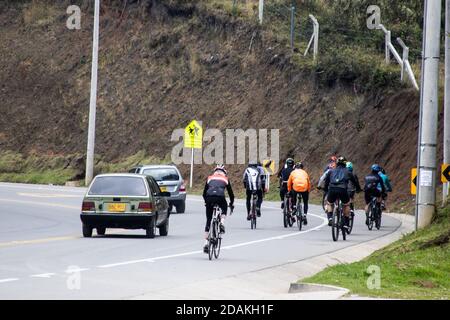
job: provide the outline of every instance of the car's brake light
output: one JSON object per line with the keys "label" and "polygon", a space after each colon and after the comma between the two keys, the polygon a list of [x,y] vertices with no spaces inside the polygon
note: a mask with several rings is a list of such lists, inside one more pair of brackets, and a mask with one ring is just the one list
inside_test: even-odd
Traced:
{"label": "car's brake light", "polygon": [[148,212],[152,211],[153,207],[152,203],[148,202],[142,202],[140,203],[139,204],[138,211],[143,212]]}
{"label": "car's brake light", "polygon": [[186,191],[186,187],[185,184],[182,184],[180,187],[179,191],[181,192],[185,192]]}
{"label": "car's brake light", "polygon": [[82,205],[82,211],[95,211],[95,203],[93,202],[83,202]]}

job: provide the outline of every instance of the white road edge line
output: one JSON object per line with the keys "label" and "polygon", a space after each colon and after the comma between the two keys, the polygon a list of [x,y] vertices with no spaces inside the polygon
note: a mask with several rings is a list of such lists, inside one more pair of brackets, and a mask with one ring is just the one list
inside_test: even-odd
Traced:
{"label": "white road edge line", "polygon": [[91,270],[88,268],[70,268],[66,270],[65,273],[69,273],[67,274],[73,273],[87,271]]}
{"label": "white road edge line", "polygon": [[18,278],[9,278],[5,279],[0,279],[0,283],[5,283],[10,282],[17,281],[20,279]]}
{"label": "white road edge line", "polygon": [[44,274],[40,274],[30,275],[30,277],[37,278],[50,278],[52,276],[57,275],[54,273],[42,273]]}
{"label": "white road edge line", "polygon": [[[240,247],[247,246],[254,244],[275,240],[279,240],[300,235],[306,233],[319,229],[328,224],[328,220],[323,217],[313,214],[308,215],[313,216],[323,220],[322,224],[314,228],[303,231],[285,235],[271,237],[258,240],[231,245],[223,247],[221,248],[227,250]],[[154,262],[154,261],[167,259],[184,256],[192,255],[202,253],[202,251],[193,251],[177,254],[150,258],[135,260],[127,261],[116,263],[97,266],[97,268],[109,268],[145,262]]]}

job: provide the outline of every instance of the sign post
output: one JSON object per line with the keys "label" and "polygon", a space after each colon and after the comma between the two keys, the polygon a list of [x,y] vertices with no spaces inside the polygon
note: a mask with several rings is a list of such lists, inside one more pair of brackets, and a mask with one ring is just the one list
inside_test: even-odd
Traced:
{"label": "sign post", "polygon": [[196,120],[192,120],[185,129],[184,140],[184,148],[191,148],[191,157],[190,180],[190,189],[192,189],[193,181],[193,176],[194,154],[194,149],[202,149],[202,140],[203,132],[202,127]]}

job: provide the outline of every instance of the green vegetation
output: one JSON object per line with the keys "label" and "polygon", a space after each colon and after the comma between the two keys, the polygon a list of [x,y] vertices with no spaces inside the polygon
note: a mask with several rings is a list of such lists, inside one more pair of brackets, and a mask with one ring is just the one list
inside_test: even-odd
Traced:
{"label": "green vegetation", "polygon": [[[354,85],[358,91],[372,91],[378,89],[401,86],[400,79],[400,67],[394,60],[389,66],[384,63],[384,33],[380,30],[369,30],[366,25],[367,16],[366,11],[370,5],[375,4],[380,5],[382,22],[392,32],[392,40],[401,54],[401,49],[396,43],[395,39],[400,36],[410,48],[410,60],[417,79],[420,71],[417,64],[421,54],[423,1],[415,0],[400,0],[395,2],[384,0],[375,1],[363,0],[348,1],[344,0],[310,0],[306,1],[294,0],[274,0],[266,2],[264,14],[263,30],[288,50],[290,46],[290,8],[293,2],[296,7],[296,19],[294,44],[295,48],[292,54],[292,61],[305,71],[311,71],[315,73],[320,84],[324,86],[332,86],[339,81]],[[250,20],[257,25],[258,9],[258,0],[242,1],[236,0],[236,7],[233,9],[233,0],[202,0],[201,3],[211,10],[219,10],[238,18]],[[318,19],[320,26],[319,58],[316,64],[312,63],[312,58],[303,56],[312,32],[312,23],[309,19],[308,14],[312,14]]]}
{"label": "green vegetation", "polygon": [[[9,151],[0,154],[0,181],[5,182],[45,184],[63,185],[69,181],[80,181],[84,179],[84,158],[79,155],[69,155],[65,156],[55,155],[30,155],[25,158],[22,154]],[[120,160],[112,162],[107,162],[101,159],[96,159],[95,174],[121,172],[126,172],[132,167],[141,164],[158,164],[170,162],[170,159],[159,159],[146,155],[142,150],[136,154]]]}
{"label": "green vegetation", "polygon": [[[422,230],[405,236],[401,239],[385,248],[377,251],[362,261],[350,264],[342,264],[330,267],[312,277],[300,281],[305,282],[327,284],[339,286],[350,289],[351,293],[364,296],[407,299],[450,299],[450,247],[449,243],[450,233],[450,205],[439,211],[432,225]],[[381,288],[371,290],[367,288],[367,280],[369,276],[366,269],[372,265],[380,266],[381,272]]]}

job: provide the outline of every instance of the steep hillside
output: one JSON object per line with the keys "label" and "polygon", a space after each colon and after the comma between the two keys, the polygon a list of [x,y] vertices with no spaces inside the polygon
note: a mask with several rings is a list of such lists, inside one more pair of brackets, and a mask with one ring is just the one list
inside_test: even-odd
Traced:
{"label": "steep hillside", "polygon": [[[396,82],[370,90],[355,84],[355,79],[341,75],[332,81],[322,81],[321,74],[326,71],[308,67],[310,62],[298,63],[299,55],[290,51],[274,33],[243,17],[233,17],[229,13],[192,1],[149,0],[145,1],[102,1],[96,151],[99,163],[118,162],[136,154],[144,154],[156,159],[169,159],[174,142],[170,141],[172,130],[183,127],[194,118],[203,122],[205,128],[269,128],[280,128],[281,158],[292,156],[303,161],[316,179],[330,154],[343,154],[352,160],[362,176],[374,161],[383,164],[391,175],[395,189],[394,198],[400,203],[411,203],[409,192],[409,169],[415,165],[419,100],[417,92]],[[93,13],[88,1],[78,1],[83,11],[82,30],[67,30],[66,25],[67,1],[8,1],[0,3],[0,109],[0,154],[9,151],[21,154],[24,160],[30,156],[64,157],[63,166],[75,170],[73,178],[83,176],[83,156],[85,152],[89,101],[92,24]],[[195,181],[201,182],[211,166],[202,165],[196,170]],[[243,165],[229,166],[235,181],[240,179]],[[388,70],[383,74],[396,79],[399,75],[397,67],[393,66],[395,74]],[[181,166],[186,174],[188,166]],[[20,160],[17,168],[25,164]],[[96,166],[98,171],[105,166]]]}

